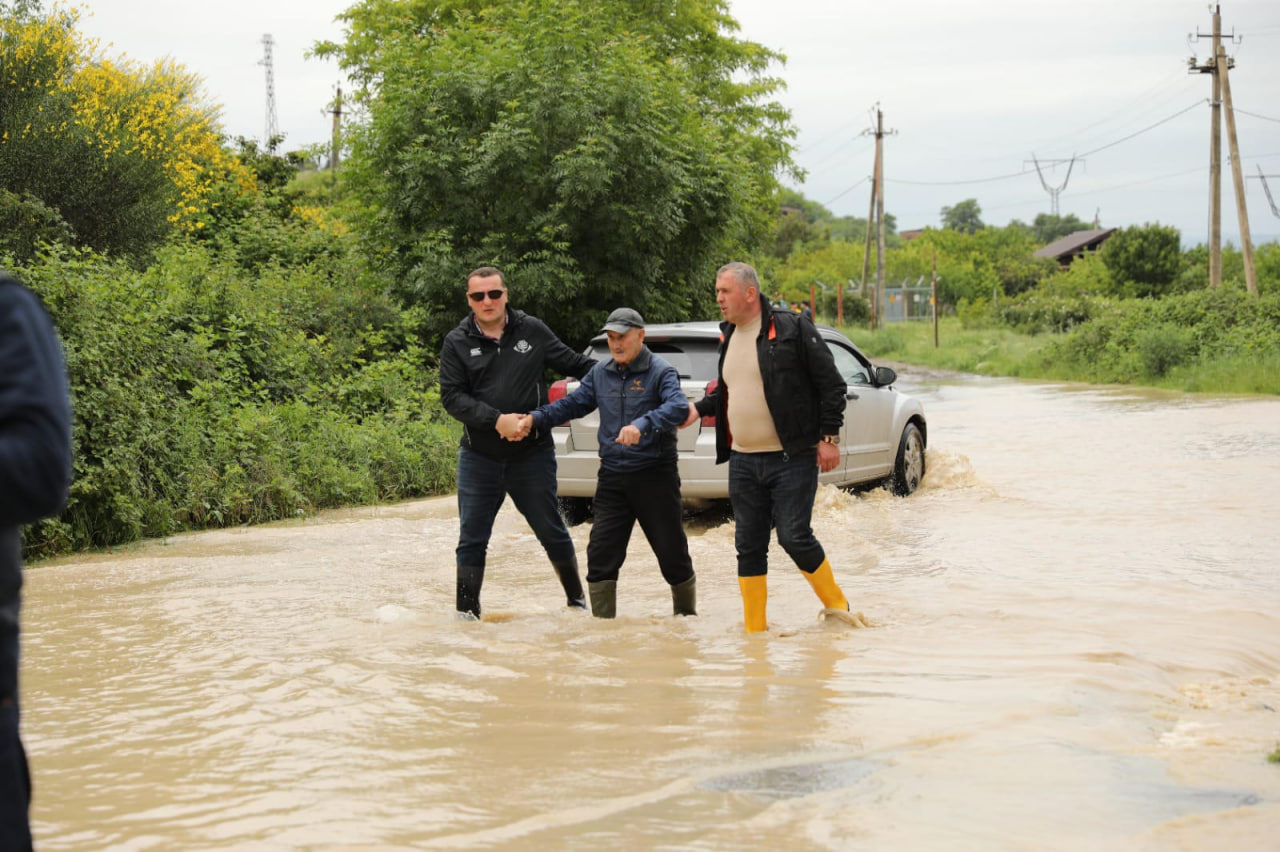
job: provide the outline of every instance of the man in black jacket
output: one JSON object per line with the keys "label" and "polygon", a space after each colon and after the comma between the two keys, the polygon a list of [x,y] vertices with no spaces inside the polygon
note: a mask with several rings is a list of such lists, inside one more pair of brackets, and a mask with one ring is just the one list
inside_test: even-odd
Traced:
{"label": "man in black jacket", "polygon": [[557,507],[555,450],[549,429],[528,435],[522,427],[523,414],[536,409],[542,401],[542,380],[547,367],[579,379],[592,368],[594,360],[570,349],[540,320],[508,306],[505,277],[494,267],[482,267],[469,274],[465,289],[472,313],[445,337],[439,371],[441,398],[446,411],[464,425],[458,461],[458,497],[460,536],[456,552],[457,568],[456,609],[462,617],[480,618],[480,594],[493,522],[507,494],[527,520],[551,561],[571,607],[586,608],[574,545]]}
{"label": "man in black jacket", "polygon": [[734,262],[717,271],[716,296],[724,317],[717,389],[694,406],[683,426],[689,426],[704,416],[716,416],[717,463],[729,462],[729,494],[735,517],[735,541],[746,631],[757,632],[766,630],[767,558],[771,527],[776,526],[779,541],[830,613],[848,613],[848,603],[835,581],[823,547],[813,534],[810,520],[820,472],[832,470],[839,461],[839,432],[843,423],[846,386],[831,353],[811,321],[789,310],[773,310],[761,293],[757,272],[750,265]]}
{"label": "man in black jacket", "polygon": [[51,321],[36,297],[12,278],[0,272],[0,850],[30,850],[32,842],[29,825],[30,779],[25,753],[19,734],[19,621],[22,578],[21,555],[21,526],[60,512],[67,499],[71,476],[71,413],[64,359]]}

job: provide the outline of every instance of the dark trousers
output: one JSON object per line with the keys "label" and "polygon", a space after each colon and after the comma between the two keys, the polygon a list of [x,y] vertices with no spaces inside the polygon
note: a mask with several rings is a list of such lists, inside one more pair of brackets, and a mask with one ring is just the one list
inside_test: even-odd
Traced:
{"label": "dark trousers", "polygon": [[658,561],[662,575],[669,585],[678,585],[694,575],[683,524],[679,474],[673,461],[637,471],[619,472],[601,468],[598,473],[596,492],[592,505],[593,522],[587,550],[587,582],[616,581],[623,562],[634,526],[638,521]]}
{"label": "dark trousers", "polygon": [[457,579],[457,610],[478,614],[487,550],[495,518],[508,494],[526,519],[563,581],[568,577],[568,566],[572,566],[572,580],[579,584],[577,590],[565,588],[570,597],[582,597],[582,592],[576,572],[576,555],[571,537],[559,512],[556,494],[556,463],[554,446],[548,445],[511,460],[495,460],[467,448],[462,448],[459,454],[457,492],[460,527],[459,543],[456,549]]}
{"label": "dark trousers", "polygon": [[779,543],[801,570],[809,574],[816,570],[826,558],[823,548],[814,536],[811,525],[812,510],[818,482],[816,449],[795,455],[782,452],[756,453],[732,452],[729,463],[729,491],[736,524],[735,538],[739,577],[766,575],[771,528],[776,526]]}
{"label": "dark trousers", "polygon": [[18,675],[19,635],[18,624],[20,605],[16,593],[9,599],[0,604],[0,850],[20,852],[33,848],[29,824],[30,779],[26,755],[19,736]]}

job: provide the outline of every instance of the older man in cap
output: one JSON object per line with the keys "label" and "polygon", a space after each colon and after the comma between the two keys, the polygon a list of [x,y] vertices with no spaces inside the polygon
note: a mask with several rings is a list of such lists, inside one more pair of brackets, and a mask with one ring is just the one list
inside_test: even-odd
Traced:
{"label": "older man in cap", "polygon": [[639,523],[655,555],[664,578],[671,588],[674,615],[696,615],[695,576],[683,527],[680,482],[677,468],[676,429],[686,419],[690,406],[681,389],[677,371],[644,344],[645,330],[641,314],[627,307],[612,311],[604,326],[612,358],[597,363],[574,392],[527,415],[529,427],[543,430],[600,409],[598,444],[601,461],[593,505],[593,524],[587,549],[589,594],[594,617],[615,618],[617,579],[635,523]]}

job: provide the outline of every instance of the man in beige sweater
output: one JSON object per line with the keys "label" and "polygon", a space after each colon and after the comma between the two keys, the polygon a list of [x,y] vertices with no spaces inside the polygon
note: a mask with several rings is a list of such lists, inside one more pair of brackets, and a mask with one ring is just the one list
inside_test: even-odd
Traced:
{"label": "man in beige sweater", "polygon": [[835,579],[823,548],[812,532],[811,518],[819,471],[830,471],[839,461],[839,432],[843,423],[846,386],[832,355],[811,321],[789,310],[772,310],[761,292],[756,270],[745,263],[728,263],[717,272],[716,296],[724,318],[717,389],[695,405],[684,425],[710,415],[716,417],[717,463],[729,462],[729,491],[736,522],[735,540],[746,630],[753,633],[766,630],[767,558],[772,526],[777,528],[779,543],[793,560],[828,610],[845,614],[850,607]]}

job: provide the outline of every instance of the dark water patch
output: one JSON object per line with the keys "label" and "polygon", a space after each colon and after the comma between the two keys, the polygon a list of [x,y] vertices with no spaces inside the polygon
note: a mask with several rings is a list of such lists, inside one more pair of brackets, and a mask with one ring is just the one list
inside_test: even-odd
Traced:
{"label": "dark water patch", "polygon": [[797,798],[816,793],[850,787],[877,770],[879,764],[862,758],[842,761],[791,765],[765,768],[718,776],[702,782],[699,786],[704,789],[727,792],[743,792],[769,800]]}

